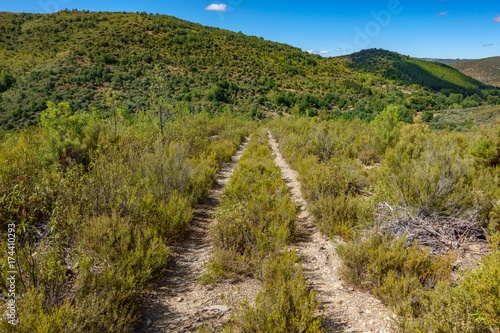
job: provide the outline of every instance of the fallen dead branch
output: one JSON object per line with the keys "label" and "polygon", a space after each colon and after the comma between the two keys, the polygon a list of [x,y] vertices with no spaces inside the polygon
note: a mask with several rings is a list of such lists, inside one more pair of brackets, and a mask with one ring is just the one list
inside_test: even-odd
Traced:
{"label": "fallen dead branch", "polygon": [[[454,249],[458,249],[470,252],[464,244],[477,243],[486,243],[486,232],[478,220],[476,216],[462,217],[441,217],[424,218],[413,215],[400,207],[392,207],[386,202],[379,205],[376,219],[379,231],[388,232],[397,237],[406,236],[408,245],[416,241],[420,245],[430,248],[431,252],[435,254],[439,254]],[[483,251],[471,251],[481,253]]]}

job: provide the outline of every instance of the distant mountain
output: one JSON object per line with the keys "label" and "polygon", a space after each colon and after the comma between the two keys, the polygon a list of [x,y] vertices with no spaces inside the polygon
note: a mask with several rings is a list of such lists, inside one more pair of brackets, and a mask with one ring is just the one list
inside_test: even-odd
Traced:
{"label": "distant mountain", "polygon": [[427,61],[432,62],[437,62],[442,63],[448,65],[464,62],[470,61],[473,59],[447,59],[429,58],[418,58],[418,59]]}
{"label": "distant mountain", "polygon": [[482,59],[474,60],[458,63],[452,64],[451,66],[456,69],[467,75],[487,84],[496,86],[500,86],[500,56]]}

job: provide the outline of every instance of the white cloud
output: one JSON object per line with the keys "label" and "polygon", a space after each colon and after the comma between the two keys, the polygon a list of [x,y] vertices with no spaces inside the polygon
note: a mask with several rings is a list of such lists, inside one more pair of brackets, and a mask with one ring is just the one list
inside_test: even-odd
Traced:
{"label": "white cloud", "polygon": [[493,18],[493,21],[497,23],[500,23],[500,13],[497,17]]}
{"label": "white cloud", "polygon": [[309,51],[305,51],[311,54],[329,54],[330,52],[331,51],[323,50],[319,51],[311,50],[307,50]]}
{"label": "white cloud", "polygon": [[434,14],[435,16],[439,16],[446,15],[449,13],[447,12],[442,12]]}
{"label": "white cloud", "polygon": [[212,11],[218,11],[223,12],[227,11],[227,5],[223,3],[219,4],[211,4],[205,8],[205,10]]}
{"label": "white cloud", "polygon": [[342,48],[338,48],[337,47],[336,52],[343,52],[343,49]]}
{"label": "white cloud", "polygon": [[483,44],[483,47],[487,47],[495,45],[493,43],[489,43],[487,44]]}

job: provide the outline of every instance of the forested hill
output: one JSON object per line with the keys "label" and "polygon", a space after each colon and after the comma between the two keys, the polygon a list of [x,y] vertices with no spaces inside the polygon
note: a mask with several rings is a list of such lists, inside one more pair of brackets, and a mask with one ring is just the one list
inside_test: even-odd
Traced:
{"label": "forested hill", "polygon": [[[490,94],[499,95],[498,90],[486,86],[450,68],[378,50],[365,51],[349,57],[323,58],[303,52],[298,48],[216,28],[207,27],[164,15],[140,13],[126,13],[64,11],[52,14],[28,14],[0,13],[0,127],[9,129],[19,125],[36,123],[38,114],[46,108],[47,102],[68,102],[74,112],[88,111],[93,107],[106,112],[105,96],[110,95],[129,113],[147,109],[153,103],[158,103],[160,94],[162,103],[179,106],[192,112],[218,112],[228,109],[260,118],[268,111],[308,114],[312,116],[319,114],[334,117],[373,119],[387,104],[400,105],[402,117],[410,121],[412,112],[428,109],[443,109],[458,102],[468,106],[479,106]],[[152,93],[153,82],[160,87]],[[461,93],[461,98],[449,97]]]}
{"label": "forested hill", "polygon": [[385,78],[394,80],[403,84],[417,84],[428,88],[435,91],[440,91],[443,89],[449,89],[467,94],[473,94],[477,89],[481,87],[482,83],[460,72],[445,64],[417,59],[384,50],[372,49],[362,51],[348,56],[353,62],[353,68],[364,71],[371,72],[381,75]]}

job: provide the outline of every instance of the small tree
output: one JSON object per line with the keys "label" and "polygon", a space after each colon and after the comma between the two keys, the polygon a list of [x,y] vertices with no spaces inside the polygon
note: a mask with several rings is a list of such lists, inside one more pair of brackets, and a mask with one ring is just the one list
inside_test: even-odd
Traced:
{"label": "small tree", "polygon": [[423,111],[422,117],[422,121],[425,122],[431,122],[434,116],[434,112],[429,110],[424,112]]}
{"label": "small tree", "polygon": [[169,121],[173,118],[175,114],[172,108],[168,104],[168,96],[165,87],[167,84],[165,77],[161,76],[156,67],[156,72],[149,79],[151,83],[149,90],[149,100],[150,108],[154,110],[159,120],[159,125],[160,131],[163,137],[164,131],[164,124]]}
{"label": "small tree", "polygon": [[399,110],[397,106],[390,105],[385,108],[373,122],[374,129],[375,143],[376,147],[380,153],[384,153],[388,146],[392,146],[396,143],[399,137],[401,126],[399,119]]}
{"label": "small tree", "polygon": [[493,105],[500,105],[500,97],[498,96],[489,95],[487,98],[487,100],[488,104]]}

